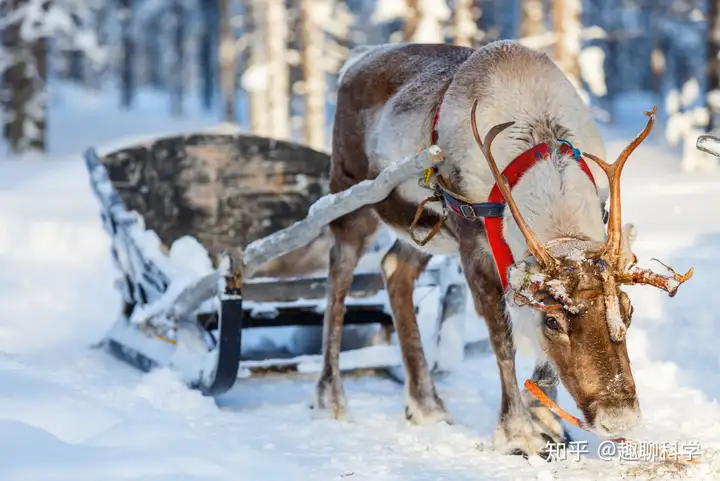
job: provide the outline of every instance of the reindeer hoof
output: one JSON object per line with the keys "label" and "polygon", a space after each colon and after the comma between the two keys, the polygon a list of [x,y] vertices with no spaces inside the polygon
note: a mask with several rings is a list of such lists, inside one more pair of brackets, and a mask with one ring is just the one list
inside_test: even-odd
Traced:
{"label": "reindeer hoof", "polygon": [[421,398],[406,396],[405,412],[405,416],[408,421],[417,425],[423,425],[434,424],[442,422],[449,424],[454,424],[442,401],[434,392],[433,394]]}
{"label": "reindeer hoof", "polygon": [[532,418],[528,413],[506,418],[496,429],[494,442],[496,451],[511,455],[520,455],[529,460],[531,456],[548,462],[557,459],[557,453],[562,453],[560,445],[567,445],[570,441],[570,437],[563,431],[559,432],[548,432],[547,427]]}
{"label": "reindeer hoof", "polygon": [[310,409],[320,416],[333,418],[337,420],[345,418],[347,407],[341,379],[339,375],[335,376],[322,376],[318,381],[315,387],[314,397],[310,403]]}
{"label": "reindeer hoof", "polygon": [[[551,437],[543,433],[541,435],[545,441],[546,446],[538,452],[533,454],[538,458],[535,458],[549,463],[555,459],[552,455],[558,448],[550,446],[556,444]],[[524,459],[529,460],[530,456],[527,451],[523,450],[519,448],[515,448],[507,454],[518,456],[522,456]]]}

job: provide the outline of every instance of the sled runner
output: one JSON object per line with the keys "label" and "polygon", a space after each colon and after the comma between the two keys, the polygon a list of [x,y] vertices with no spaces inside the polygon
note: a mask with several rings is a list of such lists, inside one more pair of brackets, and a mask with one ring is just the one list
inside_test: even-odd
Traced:
{"label": "sled runner", "polygon": [[[214,134],[195,134],[154,140],[101,155],[91,148],[84,154],[92,188],[99,201],[104,226],[112,241],[111,251],[119,274],[116,282],[125,307],[101,344],[112,354],[143,371],[166,366],[179,372],[188,385],[214,397],[229,390],[239,377],[276,372],[312,372],[320,368],[320,337],[326,292],[325,270],[331,239],[325,226],[334,218],[387,195],[394,186],[439,160],[438,152],[423,152],[394,166],[351,196],[327,196],[330,157],[300,145],[255,136]],[[384,231],[357,268],[346,306],[344,340],[340,363],[342,371],[395,369],[402,366],[398,347],[392,343],[392,318],[379,265],[381,257],[394,240]],[[462,332],[465,286],[458,264],[453,258],[436,257],[416,284],[415,303],[429,364],[442,370],[463,357]]]}

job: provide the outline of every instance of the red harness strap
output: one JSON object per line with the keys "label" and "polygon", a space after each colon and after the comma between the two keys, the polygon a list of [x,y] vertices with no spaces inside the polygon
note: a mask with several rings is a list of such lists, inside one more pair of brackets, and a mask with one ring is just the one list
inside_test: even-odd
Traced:
{"label": "red harness strap", "polygon": [[[485,217],[485,225],[488,239],[504,291],[507,286],[507,271],[514,261],[510,248],[505,241],[502,233],[503,217]],[[507,180],[510,191],[515,186],[522,176],[526,172],[539,161],[548,159],[552,151],[548,144],[543,143],[534,147],[514,159],[505,169],[502,174]],[[560,149],[561,153],[572,155],[576,158],[581,168],[595,185],[593,175],[582,157],[572,148],[564,142]],[[506,200],[495,183],[488,197],[488,202],[505,204]]]}
{"label": "red harness strap", "polygon": [[[485,215],[484,220],[488,239],[501,282],[504,291],[507,287],[507,270],[514,262],[511,250],[505,241],[502,233],[503,221],[502,214]],[[515,158],[505,169],[502,174],[506,178],[511,191],[525,173],[539,161],[549,159],[552,151],[548,144],[543,143],[534,147]],[[481,204],[467,204],[470,209],[454,208],[449,209],[454,213],[464,217],[477,219],[478,206],[492,207],[492,204],[507,204],[496,183],[490,192],[487,203]],[[569,142],[559,139],[561,143],[560,152],[564,154],[573,156],[593,184],[597,188],[592,173],[578,150],[572,148]],[[438,137],[437,125],[439,120],[440,109],[444,98],[444,94],[435,110],[432,128],[432,140],[433,144],[437,143]],[[455,199],[447,199],[453,203],[466,204],[463,200]],[[493,212],[496,210],[489,208],[483,212]]]}

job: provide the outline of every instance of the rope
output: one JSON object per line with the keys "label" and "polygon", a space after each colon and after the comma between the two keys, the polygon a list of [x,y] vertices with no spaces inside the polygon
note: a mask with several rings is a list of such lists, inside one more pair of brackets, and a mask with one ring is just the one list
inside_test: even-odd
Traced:
{"label": "rope", "polygon": [[581,152],[580,150],[575,148],[570,141],[563,139],[558,139],[558,141],[562,143],[567,145],[572,151],[574,157],[576,161],[579,161],[581,157]]}
{"label": "rope", "polygon": [[[561,408],[544,393],[532,380],[528,379],[524,384],[525,388],[536,397],[539,402],[549,409],[556,415],[567,422],[588,432],[590,431],[582,420],[568,413]],[[671,450],[662,448],[661,446],[653,445],[653,455],[658,456],[667,456],[667,459],[672,459],[681,464],[700,464],[700,460],[685,456],[680,456]],[[626,445],[633,445],[638,446],[639,442],[622,437],[611,439],[610,440],[616,443],[620,443]]]}

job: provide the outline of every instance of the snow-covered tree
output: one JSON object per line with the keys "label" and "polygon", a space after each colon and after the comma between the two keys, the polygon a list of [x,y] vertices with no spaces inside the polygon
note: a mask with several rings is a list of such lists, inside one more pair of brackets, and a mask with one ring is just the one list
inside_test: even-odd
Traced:
{"label": "snow-covered tree", "polygon": [[135,92],[135,73],[134,69],[135,65],[135,40],[133,37],[132,25],[133,19],[133,0],[120,0],[120,8],[118,12],[122,33],[122,63],[120,69],[120,106],[128,110],[132,105]]}
{"label": "snow-covered tree", "polygon": [[229,0],[219,0],[220,4],[220,10],[219,15],[220,19],[219,58],[220,70],[221,92],[223,100],[224,110],[224,121],[232,123],[236,121],[235,101],[237,86],[236,79],[237,51],[235,38],[232,32],[231,25],[231,15],[229,5]]}
{"label": "snow-covered tree", "polygon": [[173,115],[177,116],[181,116],[183,112],[183,102],[185,87],[185,47],[187,20],[186,15],[186,7],[183,0],[174,0],[171,9],[171,15],[172,21],[171,25],[173,33],[173,62],[174,66],[172,75],[173,85],[171,97],[171,110]]}
{"label": "snow-covered tree", "polygon": [[708,74],[706,90],[707,90],[706,101],[707,107],[709,112],[707,129],[710,130],[720,127],[720,0],[710,0],[708,14],[708,41],[706,58],[708,64],[707,68]]}
{"label": "snow-covered tree", "polygon": [[251,129],[254,134],[281,139],[291,138],[290,117],[290,69],[288,55],[288,16],[285,0],[245,0],[251,38],[249,43],[250,51],[248,66],[242,77],[242,85],[250,100]]}
{"label": "snow-covered tree", "polygon": [[[701,19],[697,13],[690,10],[690,19],[695,21],[706,20],[707,30],[705,37],[705,56],[702,70],[691,62],[685,62],[687,80],[676,96],[667,96],[675,99],[673,110],[668,123],[681,132],[671,135],[676,142],[682,141],[683,151],[682,168],[689,171],[717,170],[719,166],[718,158],[708,153],[700,151],[696,147],[699,136],[711,131],[715,134],[719,134],[720,120],[720,0],[708,0],[705,18]],[[677,15],[682,7],[693,6],[683,1],[681,5],[675,6]],[[679,63],[677,59],[673,58],[671,64]],[[669,124],[667,131],[670,138]],[[695,52],[701,49],[695,48]]]}
{"label": "snow-covered tree", "polygon": [[[711,118],[707,103],[712,101],[713,95],[706,95],[712,81],[708,76],[708,55],[707,50],[712,49],[712,35],[714,19],[707,17],[713,13],[712,3],[703,5],[697,0],[674,0],[663,3],[661,21],[658,22],[661,34],[658,43],[662,53],[662,75],[659,88],[662,127],[665,133],[666,141],[672,146],[680,147],[683,152],[682,168],[689,170],[716,169],[718,160],[696,149],[697,137],[707,131]],[[702,8],[708,6],[712,9]]]}
{"label": "snow-covered tree", "polygon": [[200,38],[200,44],[198,50],[198,69],[200,73],[201,81],[201,95],[203,107],[207,110],[212,109],[215,87],[215,56],[213,47],[215,43],[216,33],[219,27],[218,16],[218,0],[199,0],[199,6],[202,19]]}
{"label": "snow-covered tree", "polygon": [[409,42],[413,41],[419,26],[421,13],[420,12],[420,0],[406,0],[405,19],[404,17],[405,22],[403,28],[403,40]]}
{"label": "snow-covered tree", "polygon": [[269,93],[268,52],[266,29],[266,6],[262,0],[245,0],[246,10],[247,27],[251,36],[249,55],[247,66],[242,76],[242,87],[248,93],[249,101],[251,131],[256,135],[269,136],[271,132],[268,97]]}
{"label": "snow-covered tree", "polygon": [[404,32],[404,38],[409,41],[421,43],[443,43],[445,40],[445,22],[449,20],[451,16],[451,11],[446,0],[407,0],[408,6],[406,20],[406,26]]}
{"label": "snow-covered tree", "polygon": [[[376,39],[375,35],[381,31],[372,21],[373,11],[366,2],[360,2],[361,11],[351,11],[346,0],[329,0],[329,10],[328,14],[332,21],[323,24],[325,36],[323,47],[322,62],[326,80],[324,105],[336,106],[337,94],[337,75],[342,65],[347,58],[350,48],[356,43],[369,43]],[[327,126],[332,126],[332,117],[326,124],[326,138],[329,133]],[[330,146],[326,144],[326,149]]]}
{"label": "snow-covered tree", "polygon": [[521,37],[528,37],[540,35],[546,32],[546,12],[543,0],[521,0],[522,14],[522,18],[520,24],[520,33]]}
{"label": "snow-covered tree", "polygon": [[0,67],[2,79],[2,101],[4,117],[3,135],[12,153],[23,153],[33,150],[45,151],[46,118],[47,42],[48,38],[64,37],[71,40],[70,44],[75,48],[82,50],[89,61],[100,62],[104,60],[103,52],[98,46],[94,32],[87,28],[90,2],[81,0],[0,0],[0,29],[2,33],[2,47],[0,51]]}
{"label": "snow-covered tree", "polygon": [[324,35],[322,27],[330,18],[330,2],[326,0],[301,0],[299,7],[302,36],[301,43],[301,61],[303,73],[303,80],[302,89],[305,99],[304,131],[305,143],[309,146],[318,150],[324,150],[326,146],[325,133],[325,68],[323,60],[324,44]]}
{"label": "snow-covered tree", "polygon": [[[613,0],[585,0],[583,4],[583,36],[579,60],[582,84],[588,97],[588,101],[593,108],[597,119],[607,121],[612,120],[612,99],[608,82],[612,80],[608,75],[608,66],[612,68],[617,60],[618,32],[616,13],[621,6]],[[623,81],[615,78],[616,84]],[[610,75],[615,73],[611,70]]]}
{"label": "snow-covered tree", "polygon": [[573,83],[580,89],[580,64],[579,59],[581,48],[581,41],[582,27],[581,14],[582,0],[552,0],[552,16],[554,28],[557,36],[554,46],[554,60]]}
{"label": "snow-covered tree", "polygon": [[266,36],[267,50],[267,65],[268,93],[267,97],[269,122],[269,135],[274,138],[284,140],[290,139],[290,103],[289,66],[287,53],[288,37],[288,18],[285,0],[265,0],[262,12],[266,18],[263,32]]}
{"label": "snow-covered tree", "polygon": [[477,38],[478,26],[473,14],[474,8],[474,4],[473,0],[454,0],[453,9],[453,43],[457,45],[470,46],[474,45]]}
{"label": "snow-covered tree", "polygon": [[370,20],[376,24],[389,24],[396,20],[402,20],[402,31],[391,33],[389,41],[400,41],[424,43],[441,43],[445,41],[445,24],[451,17],[452,13],[446,0],[383,0],[375,3],[375,9]]}

